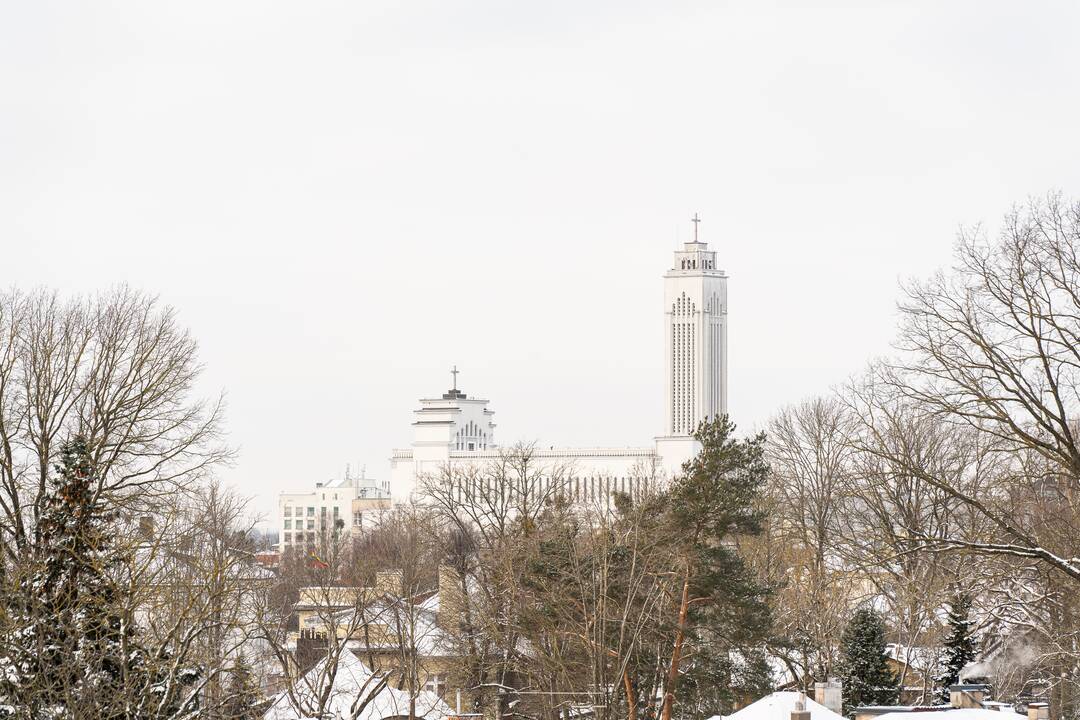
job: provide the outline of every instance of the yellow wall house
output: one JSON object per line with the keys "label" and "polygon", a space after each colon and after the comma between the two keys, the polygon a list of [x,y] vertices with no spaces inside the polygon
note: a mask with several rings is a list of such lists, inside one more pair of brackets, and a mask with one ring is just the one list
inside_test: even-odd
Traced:
{"label": "yellow wall house", "polygon": [[403,690],[433,693],[447,702],[453,710],[460,712],[461,697],[460,688],[451,687],[457,656],[447,631],[447,622],[455,618],[456,575],[452,570],[441,568],[437,589],[409,597],[402,595],[402,575],[400,571],[379,571],[374,587],[303,587],[295,607],[298,618],[298,630],[290,638],[301,674],[325,656],[327,639],[331,634],[375,673],[390,672],[390,685]]}

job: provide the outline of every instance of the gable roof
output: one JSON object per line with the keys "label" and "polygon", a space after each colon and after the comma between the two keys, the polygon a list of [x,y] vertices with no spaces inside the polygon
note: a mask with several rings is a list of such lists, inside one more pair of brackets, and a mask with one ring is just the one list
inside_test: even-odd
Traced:
{"label": "gable roof", "polygon": [[[768,695],[730,715],[722,716],[723,720],[788,720],[795,706],[800,694],[796,692],[786,692],[780,691]],[[809,698],[805,699],[805,709],[810,712],[811,720],[847,720],[847,719]],[[719,720],[721,716],[715,716],[709,720]]]}
{"label": "gable roof", "polygon": [[[369,693],[378,680],[373,674],[351,651],[343,650],[339,659],[326,710],[333,717],[350,718],[351,706],[358,696]],[[409,715],[410,694],[386,685],[360,712],[354,720],[376,720]],[[327,672],[327,658],[323,658],[296,683],[296,695],[306,711],[315,708],[315,698],[323,688],[321,684]],[[453,712],[436,694],[422,690],[416,697],[416,717],[428,720],[443,720]],[[309,716],[294,707],[287,693],[283,692],[276,697],[264,716],[264,720],[301,720]]]}

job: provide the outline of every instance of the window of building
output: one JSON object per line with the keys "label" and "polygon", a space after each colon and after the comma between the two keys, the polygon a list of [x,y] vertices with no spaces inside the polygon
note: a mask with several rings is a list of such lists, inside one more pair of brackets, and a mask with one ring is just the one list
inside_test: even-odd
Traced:
{"label": "window of building", "polygon": [[333,514],[336,519],[339,516],[340,512],[340,507],[338,506],[334,506],[333,510]]}
{"label": "window of building", "polygon": [[312,518],[315,514],[315,509],[313,506],[309,506],[308,508],[307,506],[307,515]]}
{"label": "window of building", "polygon": [[292,506],[286,505],[284,509],[283,513],[285,517],[291,517],[293,513],[293,509]]}
{"label": "window of building", "polygon": [[290,519],[285,519],[284,522],[283,529],[288,530],[290,530],[292,526],[292,520]]}
{"label": "window of building", "polygon": [[284,533],[283,534],[283,542],[288,545],[291,541],[291,533],[286,532]]}
{"label": "window of building", "polygon": [[475,449],[475,443],[473,442],[469,442],[468,445],[468,450],[470,451],[474,451]]}
{"label": "window of building", "polygon": [[363,517],[363,513],[359,511],[355,511],[353,514],[353,527],[362,527]]}
{"label": "window of building", "polygon": [[314,519],[308,519],[307,524],[307,529],[312,531],[315,527],[315,523]]}
{"label": "window of building", "polygon": [[443,697],[447,689],[447,675],[441,673],[428,676],[423,687],[424,691],[432,692],[438,695],[440,698]]}

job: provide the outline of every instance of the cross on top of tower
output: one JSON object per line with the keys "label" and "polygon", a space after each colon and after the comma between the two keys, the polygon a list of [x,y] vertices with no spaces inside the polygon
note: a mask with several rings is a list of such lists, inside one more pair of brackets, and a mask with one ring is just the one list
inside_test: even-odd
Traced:
{"label": "cross on top of tower", "polygon": [[696,211],[694,217],[690,219],[694,224],[694,241],[695,243],[699,242],[698,237],[698,232],[699,224],[701,220],[698,213]]}
{"label": "cross on top of tower", "polygon": [[443,394],[443,399],[465,399],[467,396],[458,389],[457,382],[457,377],[459,373],[455,363],[450,372],[452,376],[452,387],[448,392]]}

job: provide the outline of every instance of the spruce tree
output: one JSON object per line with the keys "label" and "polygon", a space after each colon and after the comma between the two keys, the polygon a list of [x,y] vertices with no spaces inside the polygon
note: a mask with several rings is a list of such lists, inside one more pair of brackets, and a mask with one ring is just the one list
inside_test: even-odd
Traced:
{"label": "spruce tree", "polygon": [[223,709],[223,718],[230,720],[254,720],[261,717],[264,698],[260,690],[253,671],[245,656],[241,653],[235,659],[229,673],[229,680],[226,691],[226,698]]}
{"label": "spruce tree", "polygon": [[862,705],[891,705],[897,703],[899,696],[898,679],[890,669],[887,662],[884,622],[880,614],[869,608],[861,608],[853,615],[842,637],[841,664],[843,679],[843,700],[845,713],[850,715],[855,707]]}
{"label": "spruce tree", "polygon": [[46,490],[35,531],[33,547],[27,548],[24,562],[19,567],[18,589],[5,597],[7,616],[0,643],[7,671],[0,674],[0,717],[65,719],[78,717],[129,718],[141,716],[135,709],[155,684],[145,654],[136,641],[133,624],[124,612],[123,597],[109,574],[122,559],[110,542],[117,528],[98,492],[90,445],[78,436],[62,447],[56,473]]}
{"label": "spruce tree", "polygon": [[937,678],[938,694],[939,700],[945,703],[949,702],[949,687],[959,682],[960,671],[975,659],[976,642],[973,633],[974,624],[970,617],[972,602],[972,596],[958,588],[949,602],[948,619],[949,633],[944,642],[944,655],[941,672]]}

